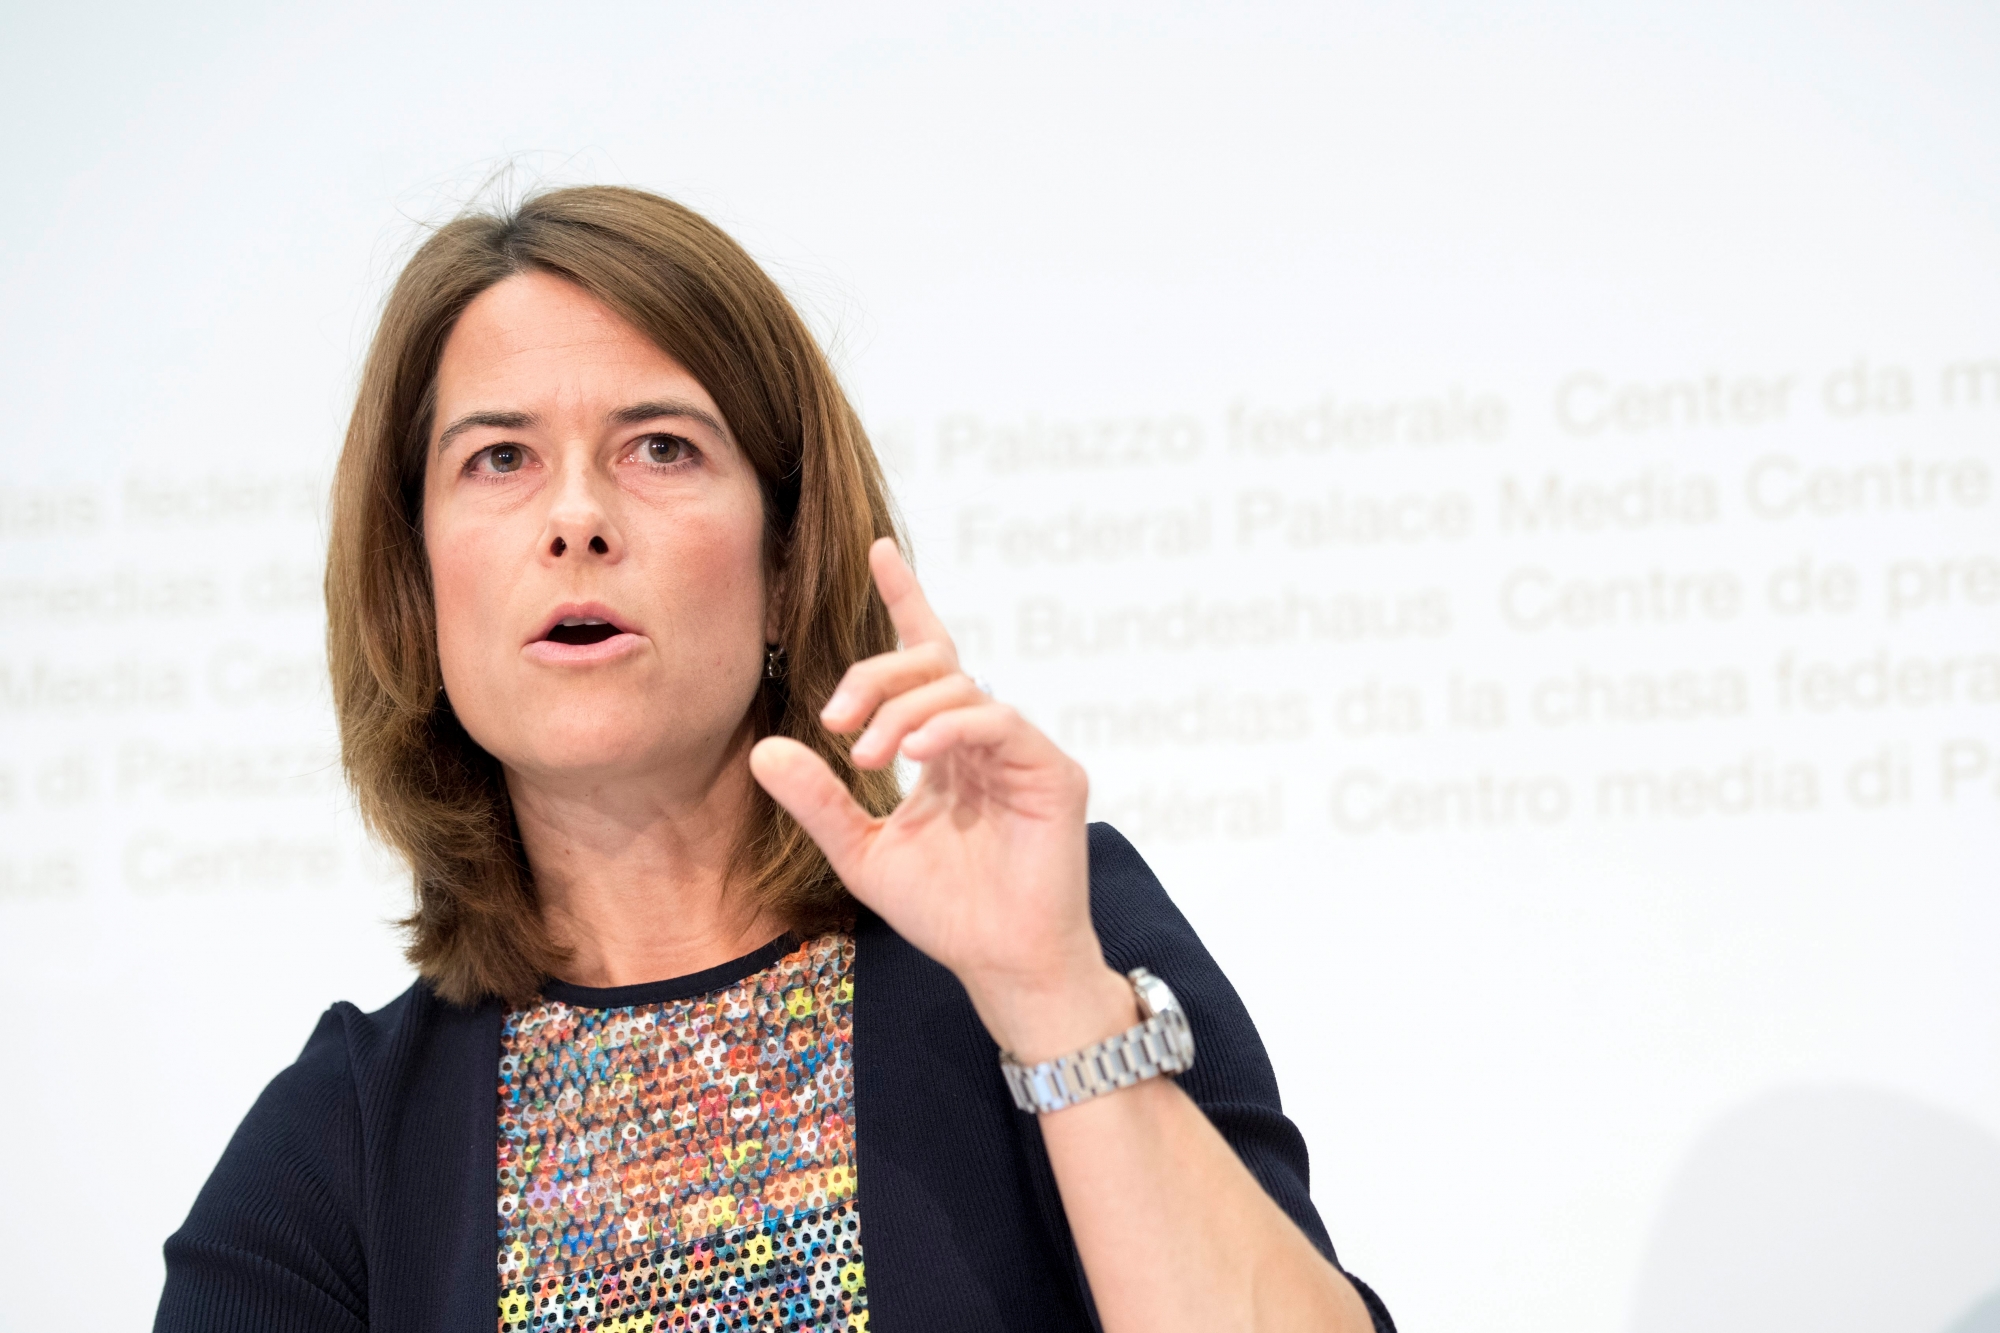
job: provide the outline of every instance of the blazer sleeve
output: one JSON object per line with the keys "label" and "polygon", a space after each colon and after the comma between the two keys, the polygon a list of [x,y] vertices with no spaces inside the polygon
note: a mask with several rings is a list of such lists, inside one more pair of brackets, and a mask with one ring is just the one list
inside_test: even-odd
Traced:
{"label": "blazer sleeve", "polygon": [[368,1326],[367,1290],[359,1211],[361,1120],[349,1066],[345,1019],[356,1011],[339,1004],[325,1014],[296,1062],[268,1085],[237,1130],[180,1229],[164,1244],[167,1278],[155,1320],[155,1333],[353,1333]]}
{"label": "blazer sleeve", "polygon": [[[1330,1262],[1339,1265],[1332,1242],[1310,1198],[1307,1145],[1296,1127],[1283,1113],[1276,1078],[1256,1028],[1242,1001],[1135,848],[1109,824],[1089,826],[1092,915],[1108,962],[1120,972],[1144,965],[1168,983],[1187,1014],[1196,1044],[1196,1063],[1178,1079],[1265,1190]],[[1380,1333],[1394,1333],[1395,1326],[1384,1304],[1368,1286],[1349,1273]]]}

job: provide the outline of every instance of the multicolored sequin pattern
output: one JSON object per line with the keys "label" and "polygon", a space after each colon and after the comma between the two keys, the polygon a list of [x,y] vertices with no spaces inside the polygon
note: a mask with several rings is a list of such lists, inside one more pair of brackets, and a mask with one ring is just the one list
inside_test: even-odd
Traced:
{"label": "multicolored sequin pattern", "polygon": [[550,999],[506,1017],[499,1073],[499,1249],[501,1333],[580,1329],[635,1333],[705,1333],[744,1330],[867,1331],[868,1317],[857,1207],[853,1126],[851,937],[830,934],[808,942],[740,983],[691,999],[613,1009],[573,1007]]}

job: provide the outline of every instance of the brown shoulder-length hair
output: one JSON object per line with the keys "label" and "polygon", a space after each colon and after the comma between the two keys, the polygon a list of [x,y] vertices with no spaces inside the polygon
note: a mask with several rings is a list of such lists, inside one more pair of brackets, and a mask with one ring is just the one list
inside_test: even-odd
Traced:
{"label": "brown shoulder-length hair", "polygon": [[[500,767],[460,726],[442,693],[431,578],[422,536],[421,502],[440,355],[458,316],[477,295],[511,275],[539,270],[574,282],[643,332],[707,388],[761,481],[767,560],[786,670],[761,688],[751,719],[759,735],[788,735],[821,753],[869,811],[886,814],[899,797],[891,770],[859,771],[816,716],[851,662],[895,647],[893,627],[870,579],[866,553],[874,538],[897,535],[877,459],[825,356],[777,284],[724,232],[681,205],[636,189],[589,186],[544,192],[505,212],[466,214],[439,229],[416,251],[394,285],[368,353],[334,482],[325,587],[330,673],[344,768],[368,827],[410,863],[417,906],[406,920],[409,958],[440,995],[454,1003],[531,998],[564,957],[546,931]],[[804,931],[826,927],[851,912],[851,902],[814,842],[754,783],[755,805],[738,847],[731,879]]]}

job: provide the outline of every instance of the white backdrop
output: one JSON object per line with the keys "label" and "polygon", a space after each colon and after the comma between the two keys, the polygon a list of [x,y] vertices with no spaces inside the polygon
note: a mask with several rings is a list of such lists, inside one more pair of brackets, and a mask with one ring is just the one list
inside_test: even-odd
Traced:
{"label": "white backdrop", "polygon": [[1137,842],[1247,997],[1314,1155],[1314,1194],[1347,1263],[1379,1286],[1407,1330],[1995,1330],[2000,1288],[2000,965],[2000,14],[1903,1],[1870,5],[757,7],[674,4],[13,7],[0,22],[0,99],[9,133],[0,283],[0,888],[2,1325],[114,1330],[145,1323],[160,1282],[158,1254],[245,1108],[335,997],[377,1006],[408,984],[391,927],[404,890],[359,834],[335,777],[319,639],[323,490],[371,318],[401,255],[503,165],[514,185],[613,180],[659,189],[710,213],[771,266],[827,338],[889,464],[925,577],[973,665],[1090,766],[1096,810]]}

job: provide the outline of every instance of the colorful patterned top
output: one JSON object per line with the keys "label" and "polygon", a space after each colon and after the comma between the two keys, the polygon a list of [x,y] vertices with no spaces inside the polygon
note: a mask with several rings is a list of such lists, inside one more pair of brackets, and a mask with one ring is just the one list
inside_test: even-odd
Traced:
{"label": "colorful patterned top", "polygon": [[508,1014],[503,1030],[498,1092],[500,1333],[579,1329],[653,1333],[762,1329],[865,1333],[868,1322],[856,1189],[853,1119],[851,937],[834,933],[804,943],[791,936],[723,967],[673,981],[604,990],[551,983],[538,1005]]}

